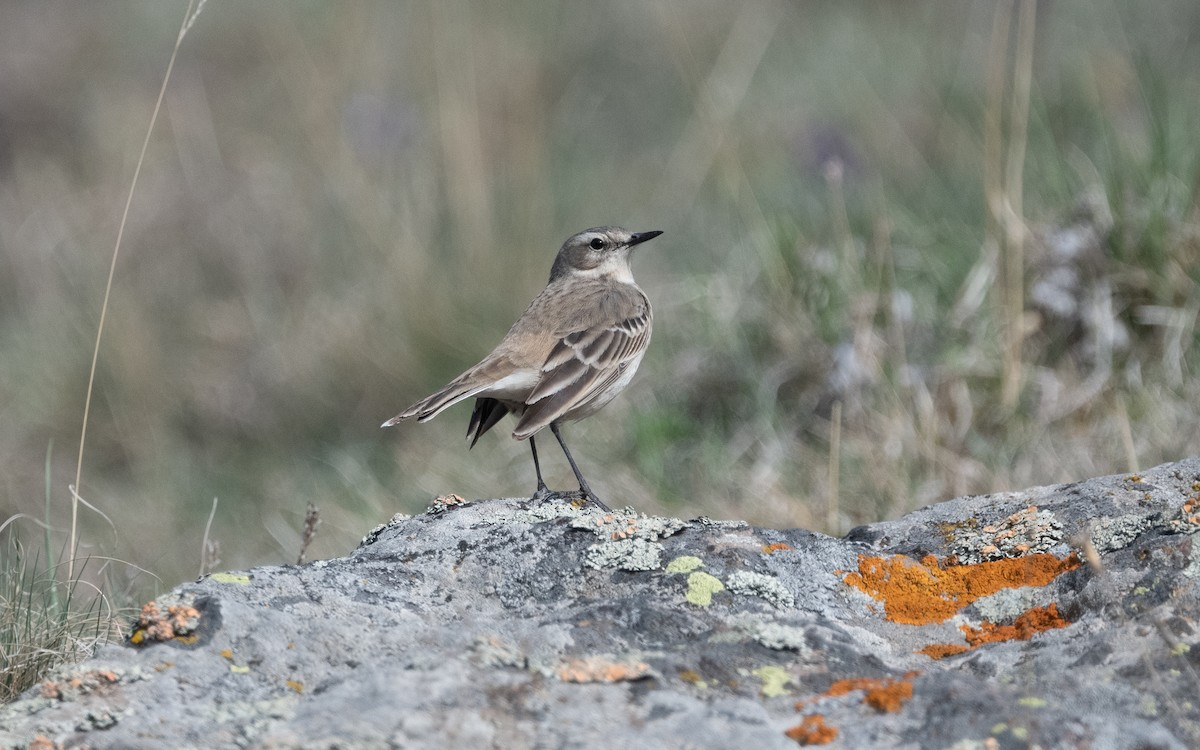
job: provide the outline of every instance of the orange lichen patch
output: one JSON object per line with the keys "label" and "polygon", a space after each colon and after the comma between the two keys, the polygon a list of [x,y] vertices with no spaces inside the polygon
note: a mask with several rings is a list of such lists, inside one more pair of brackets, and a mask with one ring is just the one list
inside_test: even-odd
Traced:
{"label": "orange lichen patch", "polygon": [[979,598],[1006,588],[1026,586],[1044,586],[1061,574],[1079,567],[1081,562],[1075,552],[1062,560],[1046,552],[1021,557],[988,561],[967,565],[953,565],[942,563],[933,555],[926,555],[919,563],[905,556],[877,557],[860,555],[858,571],[846,574],[844,581],[883,603],[886,619],[903,624],[922,625],[942,622]]}
{"label": "orange lichen patch", "polygon": [[57,750],[63,746],[44,735],[39,734],[35,736],[27,746],[27,750]]}
{"label": "orange lichen patch", "polygon": [[561,681],[579,683],[631,681],[648,676],[649,666],[642,662],[617,662],[596,656],[583,658],[573,659],[559,666],[557,674]]}
{"label": "orange lichen patch", "polygon": [[824,717],[820,714],[812,714],[804,717],[800,724],[786,730],[785,735],[803,746],[830,744],[838,735],[838,728],[825,724]]}
{"label": "orange lichen patch", "polygon": [[[880,712],[897,712],[913,695],[912,680],[919,675],[919,671],[910,671],[898,678],[848,678],[835,681],[825,693],[795,702],[795,709],[802,712],[808,706],[825,698],[840,697],[859,690],[864,692],[863,702]],[[838,736],[838,730],[825,724],[822,714],[811,714],[806,716],[800,724],[786,731],[787,736],[802,745],[817,745],[830,743]]]}
{"label": "orange lichen patch", "polygon": [[154,600],[143,606],[137,623],[130,637],[130,642],[137,646],[147,641],[161,642],[177,638],[182,639],[191,635],[199,623],[200,613],[196,608],[182,604],[173,604],[163,608]]}
{"label": "orange lichen patch", "polygon": [[1070,623],[1059,614],[1055,602],[1043,607],[1032,608],[1018,616],[1011,624],[1001,625],[985,621],[977,628],[965,624],[960,626],[967,640],[967,644],[931,644],[917,651],[935,660],[972,650],[986,643],[994,643],[1015,640],[1027,640],[1036,634],[1047,630],[1067,627]]}
{"label": "orange lichen patch", "polygon": [[857,690],[865,690],[864,703],[881,712],[896,712],[902,707],[903,703],[912,698],[913,693],[912,680],[919,672],[908,672],[899,679],[883,678],[849,678],[836,681],[823,695],[833,697],[844,695]]}
{"label": "orange lichen patch", "polygon": [[42,697],[57,700],[65,700],[87,694],[106,686],[116,684],[120,678],[115,672],[108,670],[90,670],[58,681],[48,680],[42,683],[40,692]]}
{"label": "orange lichen patch", "polygon": [[882,682],[880,678],[867,678],[848,678],[835,681],[828,690],[822,696],[835,697],[844,695],[857,690],[865,690]]}
{"label": "orange lichen patch", "polygon": [[1067,627],[1070,623],[1059,614],[1055,602],[1047,606],[1033,608],[1019,615],[1010,625],[999,625],[984,621],[978,629],[965,624],[960,627],[972,649],[983,644],[1015,640],[1027,640],[1036,634],[1047,630]]}
{"label": "orange lichen patch", "polygon": [[936,660],[963,653],[971,649],[963,644],[929,644],[917,652]]}
{"label": "orange lichen patch", "polygon": [[290,688],[297,693],[302,693],[304,690],[304,683],[301,681],[293,679],[286,680],[286,685]]}
{"label": "orange lichen patch", "polygon": [[[630,538],[639,530],[636,517],[631,517],[625,520],[625,526],[612,532],[610,536],[613,541]],[[607,515],[605,519],[612,519],[612,515]]]}
{"label": "orange lichen patch", "polygon": [[899,711],[903,704],[913,697],[913,687],[910,681],[889,681],[882,685],[868,689],[864,697],[865,703],[881,713],[893,713]]}
{"label": "orange lichen patch", "polygon": [[795,549],[790,545],[782,542],[777,542],[762,546],[762,553],[770,555],[776,552]]}
{"label": "orange lichen patch", "polygon": [[1200,525],[1200,482],[1193,484],[1193,489],[1196,493],[1185,501],[1176,515],[1168,520],[1168,528],[1177,533],[1194,533]]}

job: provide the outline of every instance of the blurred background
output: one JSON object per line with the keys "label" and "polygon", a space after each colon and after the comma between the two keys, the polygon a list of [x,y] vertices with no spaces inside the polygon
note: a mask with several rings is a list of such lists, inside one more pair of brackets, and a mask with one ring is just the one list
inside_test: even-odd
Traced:
{"label": "blurred background", "polygon": [[[345,554],[370,527],[452,491],[469,498],[528,495],[535,484],[527,447],[501,426],[467,452],[467,405],[428,423],[381,431],[378,425],[482,357],[541,288],[562,239],[594,224],[666,231],[637,255],[635,273],[656,307],[655,340],[634,384],[604,412],[564,431],[592,486],[612,505],[839,532],[949,497],[1125,472],[1200,452],[1196,332],[1199,303],[1200,3],[1053,0],[1023,20],[1015,4],[986,2],[581,1],[207,2],[183,41],[138,184],[115,273],[83,462],[81,495],[107,516],[81,511],[81,554],[131,562],[108,571],[139,597],[195,576],[214,498],[208,563],[222,569],[296,560],[307,504],[321,508],[310,558]],[[0,516],[49,514],[55,540],[65,540],[89,365],[116,231],[142,142],[186,4],[142,1],[2,3],[0,22]],[[573,487],[567,463],[550,446],[542,451],[551,486]],[[41,539],[37,524],[18,518],[5,532]]]}

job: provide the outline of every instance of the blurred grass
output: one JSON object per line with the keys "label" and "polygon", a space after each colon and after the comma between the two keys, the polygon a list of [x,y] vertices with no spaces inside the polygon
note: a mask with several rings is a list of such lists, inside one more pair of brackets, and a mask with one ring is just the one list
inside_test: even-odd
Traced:
{"label": "blurred grass", "polygon": [[[843,403],[835,532],[950,496],[1119,472],[1200,452],[1195,336],[1200,250],[1196,203],[1200,70],[1195,38],[1200,8],[1182,0],[1149,6],[1069,0],[1038,6],[1023,203],[1030,230],[1027,289],[1067,276],[1077,280],[1050,300],[1069,303],[1057,313],[1030,299],[1018,406],[1002,405],[1002,323],[984,257],[983,121],[992,3],[472,3],[468,2],[224,4],[208,5],[184,44],[131,213],[101,354],[81,494],[112,517],[118,534],[89,516],[82,555],[102,551],[157,572],[167,584],[195,574],[212,497],[221,499],[211,533],[230,568],[295,558],[308,502],[320,506],[323,522],[309,557],[343,554],[371,525],[449,491],[482,498],[532,491],[528,448],[499,435],[466,452],[464,407],[426,425],[381,432],[377,425],[479,359],[543,285],[556,246],[571,232],[604,222],[667,232],[637,258],[636,274],[657,308],[655,341],[633,387],[599,416],[565,431],[600,496],[646,510],[825,528],[832,404]],[[77,442],[87,364],[120,206],[182,10],[168,4],[128,3],[0,5],[0,517],[39,512],[45,444]],[[73,465],[61,447],[52,468],[59,529],[65,523]],[[551,485],[570,486],[570,470],[552,452],[546,461]]]}
{"label": "blurred grass", "polygon": [[[14,514],[0,524],[0,645],[0,704],[11,700],[36,683],[55,665],[91,655],[94,647],[119,631],[111,600],[99,589],[83,580],[104,575],[105,564],[100,560],[99,570],[87,571],[91,559],[81,559],[77,575],[63,574],[55,560],[55,548],[50,525],[23,514]],[[41,526],[42,546],[31,550],[22,540],[22,522]],[[52,499],[49,484],[49,471],[52,449],[47,449],[43,519],[49,518]]]}
{"label": "blurred grass", "polygon": [[[90,655],[96,645],[107,640],[117,629],[113,624],[115,614],[102,594],[88,585],[65,585],[55,577],[54,570],[41,555],[45,550],[31,550],[22,543],[16,529],[4,529],[4,546],[0,550],[0,703],[13,699],[40,680],[47,670],[61,663]],[[81,561],[81,576],[92,575],[92,571],[85,572],[86,561]]]}

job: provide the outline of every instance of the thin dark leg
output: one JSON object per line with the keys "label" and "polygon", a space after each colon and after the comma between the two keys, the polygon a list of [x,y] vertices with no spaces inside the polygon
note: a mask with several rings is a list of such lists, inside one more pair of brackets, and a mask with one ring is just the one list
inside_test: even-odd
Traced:
{"label": "thin dark leg", "polygon": [[550,429],[560,445],[576,477],[580,484],[580,490],[589,500],[605,511],[611,510],[608,506],[601,501],[590,488],[569,451],[559,431],[558,424],[555,422],[550,424]]}
{"label": "thin dark leg", "polygon": [[535,467],[535,471],[537,476],[537,489],[531,499],[536,500],[544,500],[552,494],[544,482],[541,472],[534,437],[530,435],[529,442]]}

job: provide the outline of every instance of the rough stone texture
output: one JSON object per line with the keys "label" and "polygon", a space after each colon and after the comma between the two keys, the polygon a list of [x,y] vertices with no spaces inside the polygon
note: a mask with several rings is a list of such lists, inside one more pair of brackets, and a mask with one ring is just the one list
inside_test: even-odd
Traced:
{"label": "rough stone texture", "polygon": [[1200,746],[1200,600],[1200,458],[1143,472],[1012,493],[954,499],[836,539],[802,530],[757,529],[738,522],[682,521],[509,499],[465,503],[454,497],[418,517],[395,517],[346,558],[214,575],[179,587],[145,611],[131,643],[110,645],[0,710],[0,747],[160,748],[165,747],[349,748],[522,747],[789,748],[806,741],[844,748],[1183,748]]}

